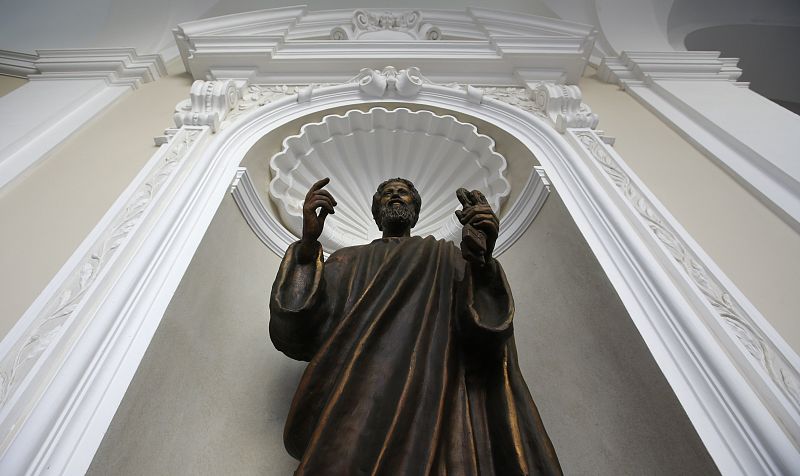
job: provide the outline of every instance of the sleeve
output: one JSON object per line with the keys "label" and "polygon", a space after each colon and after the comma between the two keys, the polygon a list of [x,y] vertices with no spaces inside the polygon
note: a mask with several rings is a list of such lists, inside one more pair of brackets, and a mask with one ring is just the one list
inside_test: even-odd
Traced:
{"label": "sleeve", "polygon": [[270,337],[276,348],[292,359],[310,361],[317,349],[320,329],[324,324],[328,313],[326,303],[322,246],[318,242],[314,261],[306,264],[299,264],[296,256],[298,243],[293,243],[288,249],[282,261],[275,281],[272,288],[270,299],[270,316],[269,327]]}
{"label": "sleeve", "polygon": [[513,326],[514,304],[510,289],[503,270],[498,260],[493,259],[490,263],[482,266],[471,263],[466,264],[465,277],[460,291],[459,320],[462,337],[474,349],[492,350],[500,348],[513,334]]}

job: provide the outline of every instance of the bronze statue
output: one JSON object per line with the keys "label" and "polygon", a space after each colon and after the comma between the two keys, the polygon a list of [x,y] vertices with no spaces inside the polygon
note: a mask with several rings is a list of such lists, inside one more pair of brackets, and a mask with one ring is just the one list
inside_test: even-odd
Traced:
{"label": "bronze statue", "polygon": [[324,262],[319,238],[326,216],[335,212],[336,200],[323,188],[330,180],[326,178],[312,185],[303,205],[303,237],[287,250],[271,293],[270,336],[275,346],[291,358],[309,361],[293,400],[284,431],[285,448],[301,462],[295,475],[497,475],[561,474],[560,464],[518,367],[512,324],[514,305],[503,270],[492,254],[500,223],[480,191],[456,191],[463,208],[455,213],[464,227],[460,251],[452,242],[411,236],[422,202],[412,183],[400,178],[382,182],[373,198],[372,212],[384,237],[369,244],[339,249]]}

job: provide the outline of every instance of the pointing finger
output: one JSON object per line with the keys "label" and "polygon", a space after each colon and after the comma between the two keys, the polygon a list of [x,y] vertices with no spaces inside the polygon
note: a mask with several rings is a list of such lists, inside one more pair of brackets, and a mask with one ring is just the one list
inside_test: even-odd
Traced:
{"label": "pointing finger", "polygon": [[333,205],[336,206],[337,202],[330,193],[326,190],[317,190],[313,192],[313,197],[311,197],[312,199],[321,197],[325,197],[330,200]]}
{"label": "pointing finger", "polygon": [[470,198],[467,190],[463,188],[459,188],[456,192],[456,196],[463,207],[468,207],[473,205]]}
{"label": "pointing finger", "polygon": [[309,191],[309,195],[310,194],[320,189],[325,186],[330,182],[330,178],[326,177],[314,183],[311,187]]}

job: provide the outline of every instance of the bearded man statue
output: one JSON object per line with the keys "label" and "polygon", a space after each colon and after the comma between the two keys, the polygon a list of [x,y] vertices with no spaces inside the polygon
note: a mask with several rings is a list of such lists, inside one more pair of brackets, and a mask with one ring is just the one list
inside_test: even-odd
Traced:
{"label": "bearded man statue", "polygon": [[327,215],[335,213],[336,201],[323,187],[330,181],[324,178],[310,188],[303,206],[303,237],[287,249],[271,293],[269,330],[273,344],[291,358],[309,361],[292,402],[284,432],[285,447],[300,463],[295,475],[432,475],[501,476],[561,473],[558,459],[519,369],[512,325],[514,303],[503,270],[492,254],[499,230],[499,221],[481,192],[459,189],[456,194],[463,208],[455,213],[464,228],[460,249],[448,241],[410,235],[421,209],[421,197],[410,180],[395,178],[382,183],[373,197],[372,213],[383,236],[368,244],[338,249],[325,261],[319,239]]}

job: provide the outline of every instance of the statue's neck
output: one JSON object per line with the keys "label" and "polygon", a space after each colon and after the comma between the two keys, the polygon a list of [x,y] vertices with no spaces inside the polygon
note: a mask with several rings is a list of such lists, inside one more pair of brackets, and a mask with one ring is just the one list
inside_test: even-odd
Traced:
{"label": "statue's neck", "polygon": [[405,227],[397,229],[392,229],[384,226],[382,238],[399,237],[410,237],[410,228]]}

